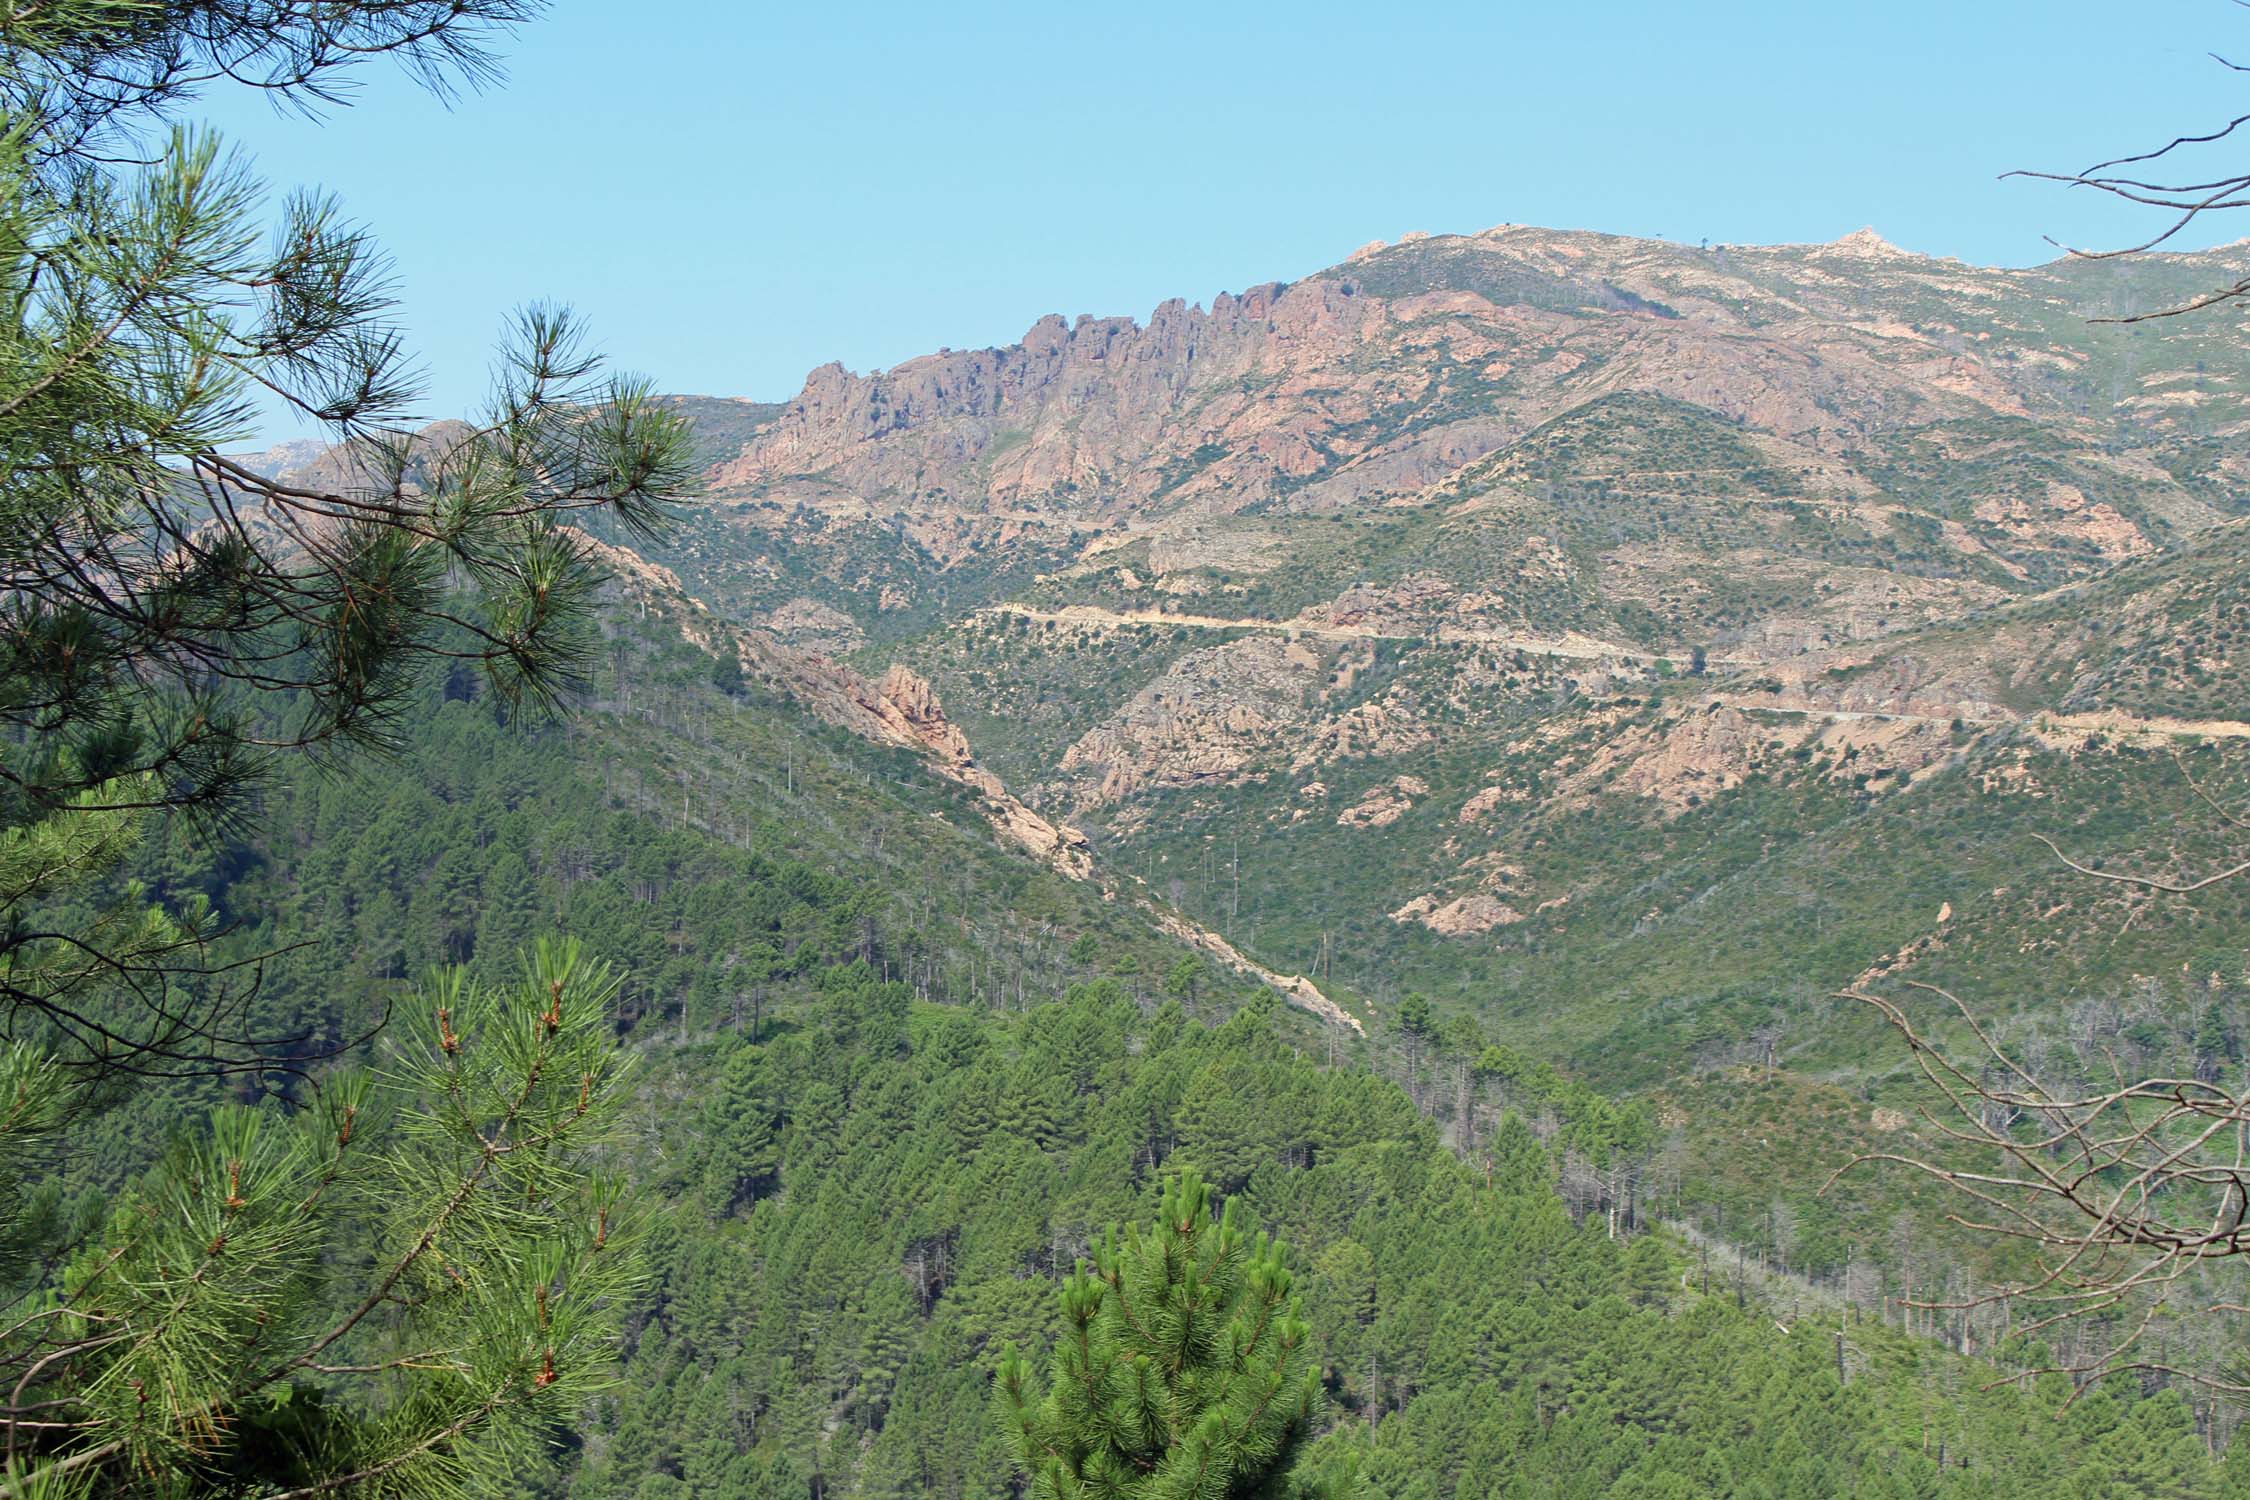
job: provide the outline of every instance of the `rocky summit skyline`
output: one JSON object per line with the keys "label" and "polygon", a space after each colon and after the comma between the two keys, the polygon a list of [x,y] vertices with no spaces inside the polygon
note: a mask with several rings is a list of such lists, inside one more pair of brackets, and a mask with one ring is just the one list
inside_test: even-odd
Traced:
{"label": "rocky summit skyline", "polygon": [[[1323,273],[1126,318],[1046,317],[1006,348],[939,351],[869,375],[824,366],[786,403],[680,398],[701,423],[706,501],[657,556],[689,603],[779,649],[844,663],[891,688],[943,762],[970,767],[1037,827],[1032,843],[1135,870],[1195,921],[1267,949],[1274,970],[1331,972],[1340,931],[1378,989],[1434,972],[1536,993],[1550,983],[1523,956],[1590,925],[1589,906],[1626,899],[1632,882],[1539,851],[1629,825],[1725,826],[1749,787],[1851,795],[1834,816],[1954,817],[1929,786],[1981,757],[2074,758],[2106,736],[2157,748],[2189,729],[2234,736],[2237,589],[2250,475],[2250,374],[2225,323],[2103,321],[2175,301],[2250,265],[2246,249],[2000,270],[1910,254],[1868,228],[1821,246],[1701,246],[1513,226],[1369,245]],[[1241,897],[1209,854],[1222,830],[1358,879],[1274,897],[1251,932],[1236,929]],[[2028,776],[2014,761],[1975,777]]]}

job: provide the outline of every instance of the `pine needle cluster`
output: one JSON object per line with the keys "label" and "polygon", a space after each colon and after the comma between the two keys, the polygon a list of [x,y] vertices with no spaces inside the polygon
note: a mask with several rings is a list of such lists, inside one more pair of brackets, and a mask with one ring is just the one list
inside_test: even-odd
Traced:
{"label": "pine needle cluster", "polygon": [[[311,1108],[226,1106],[186,1131],[54,1276],[12,1287],[0,1315],[0,1360],[16,1389],[0,1413],[1,1496],[247,1489],[264,1494],[449,1495],[505,1492],[612,1371],[619,1307],[638,1276],[637,1231],[622,1179],[605,1167],[628,1088],[612,1033],[618,977],[567,941],[537,947],[517,985],[480,988],[456,970],[435,972],[389,1036],[382,1066],[328,1077]],[[0,1057],[0,1194],[59,1124],[52,1065],[19,1043]]]}
{"label": "pine needle cluster", "polygon": [[1032,1365],[1011,1346],[1002,1357],[996,1384],[997,1414],[1033,1496],[1041,1500],[1203,1500],[1299,1494],[1290,1461],[1313,1429],[1321,1403],[1317,1373],[1282,1243],[1244,1230],[1233,1198],[1214,1222],[1210,1187],[1189,1171],[1165,1187],[1156,1225],[1131,1227],[1121,1241],[1114,1226],[1059,1291],[1064,1324],[1044,1394],[1035,1389]]}

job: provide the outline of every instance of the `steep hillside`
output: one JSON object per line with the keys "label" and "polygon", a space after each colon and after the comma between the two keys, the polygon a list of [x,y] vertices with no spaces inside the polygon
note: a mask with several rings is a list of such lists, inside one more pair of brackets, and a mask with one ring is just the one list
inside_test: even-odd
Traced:
{"label": "steep hillside", "polygon": [[[1007,349],[941,352],[871,376],[824,368],[776,408],[725,407],[703,509],[661,557],[698,609],[880,678],[902,662],[944,707],[950,754],[1081,845],[1097,880],[1174,910],[1270,972],[1305,975],[1399,1048],[1394,1007],[1412,989],[1608,1086],[1656,1092],[1681,1119],[1696,1177],[1717,1199],[1758,1178],[1719,1120],[1732,1097],[1704,1084],[1751,1064],[1808,1143],[1849,1141],[1865,1110],[1911,1103],[1890,1042],[1835,992],[1856,981],[1942,980],[2038,1045],[2180,1062],[2215,1006],[2229,1036],[2244,1023],[2250,898],[2230,887],[2179,903],[2073,877],[2032,836],[2113,868],[2214,869],[2235,833],[2205,802],[2250,797],[2250,364],[2224,320],[2102,323],[2250,266],[2250,250],[1998,271],[1906,254],[1866,231],[1825,247],[1696,247],[1512,227],[1370,247],[1304,282],[1161,307],[1146,321],[1047,318]],[[1821,1153],[1808,1144],[1762,1190],[1812,1214]],[[1900,1200],[1875,1189],[1837,1231],[1866,1254]]]}
{"label": "steep hillside", "polygon": [[[797,397],[707,440],[713,502],[664,558],[705,608],[873,669],[903,658],[934,686],[980,767],[1199,914],[1303,964],[1335,964],[1334,932],[1360,928],[1346,961],[1372,996],[1429,978],[1428,933],[1465,951],[1435,962],[1467,986],[1491,954],[1569,925],[1582,949],[1597,892],[1623,869],[1551,868],[1570,831],[1733,824],[1725,802],[1747,788],[1789,800],[1769,816],[1810,836],[1839,792],[1913,825],[1948,795],[1940,781],[2013,786],[2027,759],[2069,761],[2104,733],[2146,749],[2185,735],[2234,736],[2250,469],[2250,373],[2227,327],[2206,319],[2125,326],[2096,320],[2176,296],[2246,251],[1996,271],[1906,254],[1866,230],[1826,247],[1695,247],[1511,227],[1372,246],[1305,282],[1161,307],[1146,321],[1048,318],[1009,349],[941,352],[873,376],[818,370]],[[1245,918],[1235,849],[1244,838],[1291,873]],[[2021,840],[2031,799],[1991,815],[1994,845]]]}

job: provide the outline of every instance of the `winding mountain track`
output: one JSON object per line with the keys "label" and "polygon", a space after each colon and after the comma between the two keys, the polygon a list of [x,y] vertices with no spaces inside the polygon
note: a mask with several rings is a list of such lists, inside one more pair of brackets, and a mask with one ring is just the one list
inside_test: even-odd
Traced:
{"label": "winding mountain track", "polygon": [[[1507,631],[1441,626],[1434,632],[1382,631],[1371,626],[1229,617],[1150,610],[1115,610],[1093,605],[1070,605],[1048,611],[1014,601],[987,607],[981,614],[1010,616],[1048,624],[1102,628],[1159,626],[1212,631],[1243,631],[1328,640],[1378,640],[1438,644],[1477,644],[1567,660],[1648,664],[1682,659],[1680,654],[1647,652],[1571,632],[1545,637]],[[2063,733],[2106,734],[2153,739],[2205,738],[2250,740],[2250,722],[2136,716],[2112,709],[2070,714],[2040,711],[2018,716],[1925,714],[1776,704],[1722,696],[1717,699],[1741,710],[1815,718],[1838,723],[1873,721],[1942,725],[1958,722],[1985,728],[2016,724]],[[1764,658],[1711,656],[1707,663],[1718,668],[1751,669],[1772,665]]]}
{"label": "winding mountain track", "polygon": [[2049,726],[2066,731],[2158,737],[2238,739],[2250,738],[2250,723],[2227,720],[2185,720],[2163,716],[2142,718],[2111,710],[2074,714],[2038,714],[2031,717],[2034,727]]}
{"label": "winding mountain track", "polygon": [[[1480,644],[1536,655],[1593,662],[1622,661],[1646,664],[1685,659],[1686,653],[1654,653],[1616,645],[1570,631],[1558,636],[1534,636],[1512,631],[1443,626],[1432,632],[1380,630],[1370,626],[1228,617],[1143,610],[1118,611],[1094,605],[1067,605],[1058,610],[1043,610],[1011,601],[989,607],[980,613],[1008,615],[1043,623],[1100,627],[1157,626],[1216,631],[1243,631],[1330,640],[1382,640],[1437,644]],[[1759,658],[1707,658],[1711,666],[1751,668],[1766,664]]]}
{"label": "winding mountain track", "polygon": [[1965,724],[1981,727],[2020,725],[2034,730],[2073,734],[2096,734],[2151,739],[2250,739],[2250,722],[2225,720],[2184,720],[2165,716],[2140,717],[2109,709],[2068,715],[2039,710],[2023,716],[1953,715],[1820,708],[1721,698],[1729,706],[1747,712],[1817,718],[1833,722],[1879,721],[1929,725]]}

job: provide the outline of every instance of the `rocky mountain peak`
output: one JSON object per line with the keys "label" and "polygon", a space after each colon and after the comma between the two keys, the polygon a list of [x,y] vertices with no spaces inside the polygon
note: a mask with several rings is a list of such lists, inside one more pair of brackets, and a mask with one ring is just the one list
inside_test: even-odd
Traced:
{"label": "rocky mountain peak", "polygon": [[1699,246],[1506,224],[1471,236],[1411,234],[1300,281],[1159,304],[1145,318],[1046,315],[1006,347],[939,351],[866,376],[829,364],[710,471],[711,489],[885,520],[949,563],[975,550],[975,537],[1030,525],[1136,524],[1282,509],[1322,514],[1407,503],[1477,458],[1624,394],[1659,397],[1802,448],[1805,462],[1835,464],[1890,434],[1949,423],[2029,419],[2084,443],[2116,413],[2142,433],[2239,421],[2244,390],[2210,378],[2227,354],[2183,338],[2114,370],[2106,347],[2050,347],[2130,299],[2165,301],[2159,275],[2200,286],[2198,257],[2144,263],[2134,276],[2076,262],[2009,272],[1909,253],[1867,227],[1822,246]]}
{"label": "rocky mountain peak", "polygon": [[1872,260],[1917,260],[1925,258],[1889,242],[1871,226],[1865,226],[1819,248],[1822,252]]}

